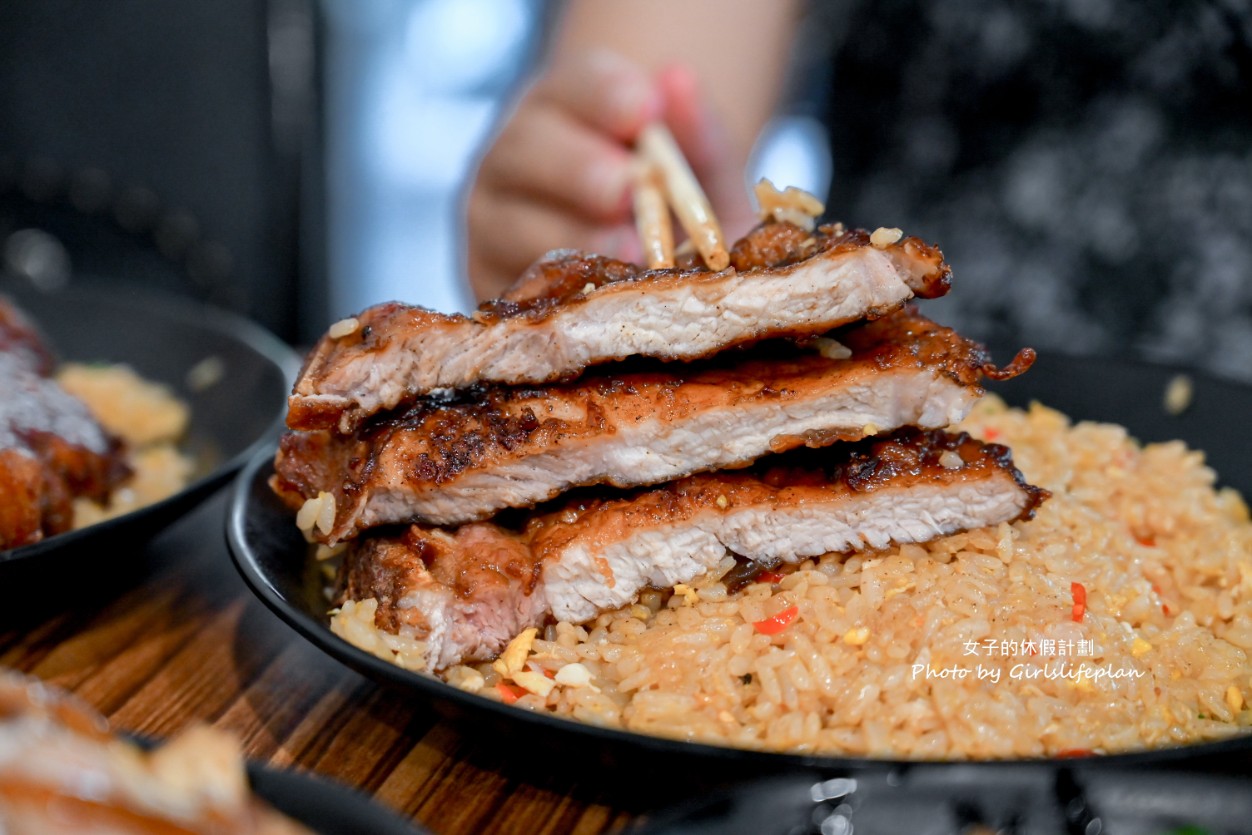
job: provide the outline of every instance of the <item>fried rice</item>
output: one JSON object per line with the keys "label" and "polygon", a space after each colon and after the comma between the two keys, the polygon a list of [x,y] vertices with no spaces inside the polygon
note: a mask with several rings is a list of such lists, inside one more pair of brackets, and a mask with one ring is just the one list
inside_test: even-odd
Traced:
{"label": "fried rice", "polygon": [[134,474],[110,495],[108,503],[102,504],[83,497],[74,501],[74,529],[82,528],[129,512],[164,499],[182,490],[190,481],[194,468],[193,460],[177,447],[184,435],[190,418],[189,407],[164,386],[145,379],[125,365],[67,363],[58,370],[57,381],[64,389],[84,402],[102,426],[125,442],[127,447],[126,461]]}
{"label": "fried rice", "polygon": [[[446,669],[443,680],[492,699],[593,724],[713,744],[810,754],[937,759],[973,759],[1113,753],[1225,738],[1247,732],[1252,722],[1252,531],[1247,506],[1235,491],[1215,488],[1215,475],[1199,454],[1179,442],[1141,446],[1117,425],[1072,422],[1040,404],[1020,411],[988,396],[961,426],[977,437],[1009,445],[1026,479],[1053,492],[1034,519],[862,555],[827,555],[729,594],[720,579],[735,563],[731,557],[698,582],[645,594],[639,602],[580,626],[562,622],[518,637],[497,662]],[[406,667],[421,657],[421,644],[373,628],[374,600],[349,602],[332,617],[332,629],[354,643]]]}

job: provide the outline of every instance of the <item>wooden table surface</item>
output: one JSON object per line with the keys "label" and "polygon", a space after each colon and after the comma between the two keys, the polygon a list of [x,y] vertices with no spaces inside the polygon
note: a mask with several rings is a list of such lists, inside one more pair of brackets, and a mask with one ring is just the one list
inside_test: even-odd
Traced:
{"label": "wooden table surface", "polygon": [[[0,665],[24,671],[74,692],[101,711],[119,729],[162,738],[199,721],[234,733],[252,760],[277,767],[305,769],[356,788],[439,835],[486,832],[591,833],[621,829],[647,810],[649,801],[613,775],[587,768],[579,778],[553,775],[502,741],[470,739],[400,691],[380,687],[323,654],[272,614],[244,585],[228,556],[223,535],[225,496],[220,493],[151,542],[142,555],[144,570],[111,588],[79,589],[80,600],[65,604],[55,585],[76,580],[55,575],[43,588],[7,589],[6,597],[46,595],[47,605],[37,600],[26,613],[0,621]],[[135,560],[136,554],[110,553],[98,559]]]}
{"label": "wooden table surface", "polygon": [[[76,571],[54,571],[36,583],[10,584],[8,574],[0,574],[7,609],[0,616],[0,666],[18,669],[71,691],[101,711],[120,730],[161,738],[201,721],[235,734],[250,759],[272,767],[303,769],[360,790],[401,815],[439,835],[463,833],[594,833],[621,830],[703,790],[744,778],[709,778],[706,770],[677,765],[677,779],[662,776],[663,762],[649,774],[589,761],[571,769],[555,769],[512,740],[469,734],[440,718],[429,705],[400,690],[381,687],[323,654],[270,612],[244,584],[229,557],[224,538],[225,493],[220,493],[137,552],[91,555],[95,559],[137,563],[143,567],[111,583],[81,582]],[[1248,773],[1244,762],[1234,772]]]}

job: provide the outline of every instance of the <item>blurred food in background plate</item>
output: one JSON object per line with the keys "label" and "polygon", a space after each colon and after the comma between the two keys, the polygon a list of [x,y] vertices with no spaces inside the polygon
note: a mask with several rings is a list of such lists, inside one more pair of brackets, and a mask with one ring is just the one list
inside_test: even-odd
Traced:
{"label": "blurred food in background plate", "polygon": [[193,727],[151,752],[111,734],[104,719],[87,705],[36,680],[0,670],[0,830],[11,835],[41,835],[113,833],[236,833],[240,835],[292,835],[309,831],[270,808],[252,794],[238,743],[229,735],[205,726]]}
{"label": "blurred food in background plate", "polygon": [[19,547],[132,510],[179,492],[191,478],[192,462],[175,447],[188,425],[188,407],[161,385],[146,381],[125,366],[89,366],[73,364],[54,370],[54,349],[36,327],[14,304],[0,298],[0,380],[7,395],[0,402],[0,483],[6,488],[0,506],[0,548]]}
{"label": "blurred food in background plate", "polygon": [[[218,488],[278,426],[300,360],[288,346],[252,322],[211,306],[170,296],[147,287],[85,278],[82,283],[45,293],[11,285],[0,330],[0,380],[20,374],[26,386],[45,392],[45,400],[32,413],[31,397],[5,397],[0,412],[0,450],[0,477],[7,479],[0,496],[0,560],[6,583],[53,567],[118,575],[124,567],[141,565],[140,550],[146,540],[191,510]],[[33,446],[62,452],[54,465],[79,467],[50,486],[44,482],[49,471],[27,450]],[[88,447],[50,440],[43,422],[92,442]],[[98,485],[83,482],[81,468],[92,461],[109,479]],[[83,454],[83,450],[108,450],[114,470]],[[127,559],[100,559],[113,544],[121,548]],[[65,428],[60,409],[79,415],[79,424]]]}

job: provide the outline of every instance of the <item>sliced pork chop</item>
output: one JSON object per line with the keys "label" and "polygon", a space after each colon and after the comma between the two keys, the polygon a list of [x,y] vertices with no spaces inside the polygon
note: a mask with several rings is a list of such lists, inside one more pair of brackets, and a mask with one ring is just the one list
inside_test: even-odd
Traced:
{"label": "sliced pork chop", "polygon": [[526,628],[543,622],[549,614],[545,595],[535,593],[539,579],[539,565],[525,540],[489,523],[476,523],[450,531],[413,525],[397,536],[369,536],[353,543],[344,558],[339,577],[338,605],[349,600],[376,599],[375,625],[381,630],[421,642],[427,670],[446,667],[468,658],[487,660],[497,654],[511,639]]}
{"label": "sliced pork chop", "polygon": [[950,271],[938,250],[911,236],[876,248],[867,233],[828,226],[809,233],[787,223],[760,227],[732,250],[732,267],[717,273],[695,268],[653,271],[598,256],[562,251],[533,267],[512,298],[486,303],[471,317],[447,315],[394,302],[375,306],[321,339],[306,362],[289,401],[288,425],[294,429],[335,428],[347,434],[367,417],[438,389],[457,389],[483,382],[533,384],[572,378],[587,367],[635,355],[686,360],[711,355],[727,347],[787,334],[813,334],[897,309],[912,296],[935,297],[948,291]]}
{"label": "sliced pork chop", "polygon": [[852,352],[848,358],[835,358],[788,344],[772,345],[782,356],[720,357],[706,363],[615,375],[588,375],[578,381],[536,389],[489,387],[440,404],[425,399],[406,411],[376,420],[351,437],[324,430],[286,434],[276,457],[275,489],[296,509],[326,492],[335,502],[334,522],[319,537],[333,544],[374,525],[414,521],[452,525],[486,518],[505,507],[530,507],[579,485],[606,484],[622,487],[654,484],[702,471],[745,466],[766,453],[849,440],[906,425],[940,428],[962,419],[982,393],[980,374],[995,373],[981,347],[907,309],[837,333],[839,344],[823,339],[818,344],[830,355],[832,345]]}
{"label": "sliced pork chop", "polygon": [[973,440],[968,435],[906,428],[886,437],[773,457],[746,471],[703,474],[623,497],[589,499],[531,517],[520,533],[491,523],[475,523],[450,531],[412,525],[400,536],[371,535],[351,546],[340,570],[339,601],[377,599],[376,627],[424,643],[427,670],[493,657],[521,630],[553,619],[578,623],[632,602],[644,587],[667,588],[703,575],[730,552],[765,565],[796,562],[826,553],[881,549],[893,543],[920,543],[960,531],[1031,517],[1048,493],[1024,482],[1005,447]]}

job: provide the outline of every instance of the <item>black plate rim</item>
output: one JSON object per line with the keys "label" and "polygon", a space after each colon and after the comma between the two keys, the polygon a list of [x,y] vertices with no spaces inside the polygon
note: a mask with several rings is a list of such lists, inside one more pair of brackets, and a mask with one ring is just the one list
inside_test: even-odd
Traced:
{"label": "black plate rim", "polygon": [[[172,507],[185,504],[190,507],[227,483],[231,477],[261,450],[269,447],[285,425],[285,404],[262,433],[247,447],[209,472],[192,481],[180,491],[160,501],[87,527],[59,534],[25,546],[0,551],[0,567],[28,562],[134,525],[138,525]],[[215,331],[248,347],[280,370],[289,388],[298,374],[302,360],[292,348],[258,324],[242,316],[211,305],[120,283],[108,286],[139,294],[145,308],[171,320]],[[111,293],[101,287],[88,287],[76,285],[56,293],[83,298],[100,297]]]}
{"label": "black plate rim", "polygon": [[[470,712],[527,726],[528,730],[572,735],[588,742],[610,745],[650,755],[730,761],[755,767],[764,774],[800,771],[847,772],[875,769],[889,770],[928,767],[1006,768],[1071,767],[1158,767],[1199,758],[1214,758],[1252,752],[1252,735],[1188,745],[1079,758],[1014,758],[981,760],[838,757],[788,753],[741,748],[655,736],[599,726],[506,705],[461,690],[436,679],[393,665],[337,637],[330,629],[284,597],[261,568],[247,536],[251,492],[259,485],[266,491],[275,449],[263,450],[244,466],[232,485],[227,512],[226,537],[231,558],[249,588],[285,623],[331,658],[376,681],[413,690],[435,703],[450,702],[462,713]],[[1130,358],[1098,359],[1051,350],[1048,355],[1062,360],[1128,366],[1186,375],[1222,388],[1249,389],[1237,381],[1187,368]]]}

